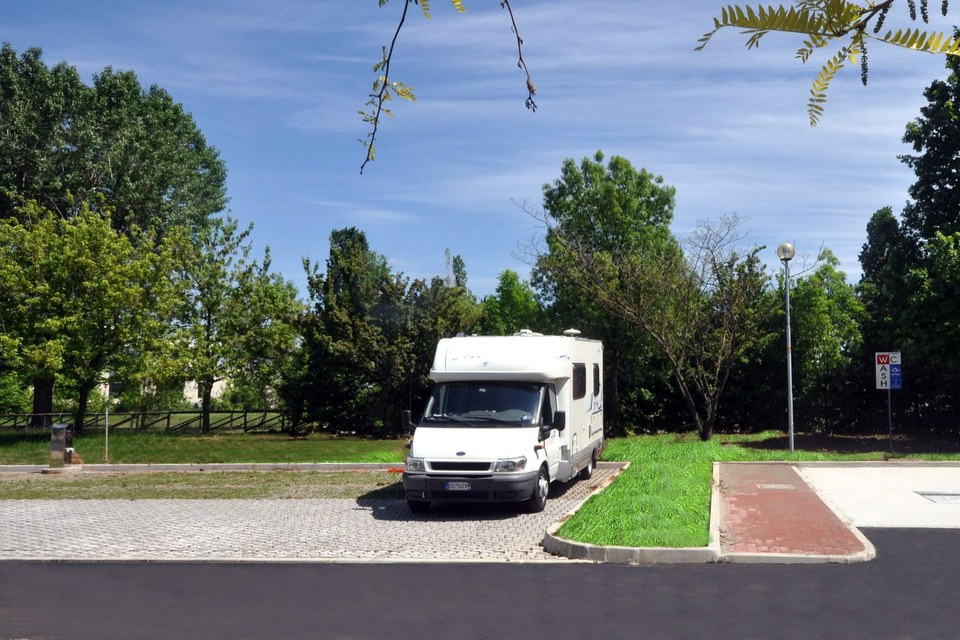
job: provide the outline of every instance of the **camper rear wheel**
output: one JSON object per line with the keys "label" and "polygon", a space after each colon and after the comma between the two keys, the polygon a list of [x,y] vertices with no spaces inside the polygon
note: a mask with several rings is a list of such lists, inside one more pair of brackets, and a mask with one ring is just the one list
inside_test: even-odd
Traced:
{"label": "camper rear wheel", "polygon": [[407,503],[408,507],[411,512],[419,514],[420,513],[424,513],[428,511],[430,507],[430,502],[426,501],[410,500],[408,498]]}
{"label": "camper rear wheel", "polygon": [[540,468],[536,484],[530,499],[526,502],[527,511],[531,513],[538,513],[543,511],[546,505],[549,492],[549,476],[546,466]]}
{"label": "camper rear wheel", "polygon": [[591,478],[593,474],[597,461],[597,449],[594,449],[591,453],[589,461],[586,467],[583,468],[580,473],[580,479],[587,480]]}

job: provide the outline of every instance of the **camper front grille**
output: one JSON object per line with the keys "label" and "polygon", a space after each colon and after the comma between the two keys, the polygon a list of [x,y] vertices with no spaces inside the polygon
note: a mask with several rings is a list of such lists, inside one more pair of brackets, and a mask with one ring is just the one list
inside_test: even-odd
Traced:
{"label": "camper front grille", "polygon": [[488,462],[458,462],[436,461],[430,463],[430,467],[435,471],[467,472],[465,471],[476,472],[489,472],[491,469],[491,464]]}

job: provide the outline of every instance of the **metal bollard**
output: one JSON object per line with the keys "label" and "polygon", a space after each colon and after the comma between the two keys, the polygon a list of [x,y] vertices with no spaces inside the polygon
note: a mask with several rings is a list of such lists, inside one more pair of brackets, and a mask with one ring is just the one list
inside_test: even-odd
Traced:
{"label": "metal bollard", "polygon": [[68,425],[64,423],[56,423],[52,424],[51,441],[50,468],[64,468],[64,457],[66,446],[66,437]]}

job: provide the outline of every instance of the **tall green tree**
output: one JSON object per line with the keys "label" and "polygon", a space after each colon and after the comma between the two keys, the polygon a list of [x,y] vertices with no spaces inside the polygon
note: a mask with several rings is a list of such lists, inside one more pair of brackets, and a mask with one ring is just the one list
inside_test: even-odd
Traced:
{"label": "tall green tree", "polygon": [[584,296],[577,286],[553,271],[534,267],[532,282],[543,310],[545,332],[558,334],[569,328],[579,329],[585,336],[601,340],[604,346],[604,427],[610,437],[620,437],[632,432],[652,432],[664,430],[680,423],[675,417],[684,415],[685,409],[675,401],[676,396],[669,383],[671,374],[669,365],[647,337],[636,325],[611,312],[588,296]]}
{"label": "tall green tree", "polygon": [[900,343],[905,369],[908,373],[909,394],[905,398],[910,404],[912,426],[917,430],[935,430],[956,433],[956,412],[960,404],[960,360],[957,347],[960,336],[960,311],[957,306],[960,295],[960,231],[948,236],[938,232],[925,246],[925,257],[922,268],[913,269],[907,278],[912,291],[904,301],[902,339]]}
{"label": "tall green tree", "polygon": [[862,277],[857,286],[858,296],[865,308],[866,314],[864,336],[868,350],[890,351],[902,338],[904,301],[910,296],[909,275],[919,265],[920,257],[917,245],[909,237],[890,207],[885,207],[874,213],[867,225],[867,240],[863,246],[859,258],[862,269]]}
{"label": "tall green tree", "polygon": [[909,371],[908,382],[899,395],[908,428],[948,428],[960,399],[960,374],[942,341],[952,323],[951,280],[944,277],[943,264],[949,264],[949,241],[960,229],[960,190],[956,157],[960,146],[960,125],[954,103],[960,92],[960,61],[950,56],[946,66],[949,72],[947,80],[934,80],[924,93],[927,102],[918,118],[907,124],[904,141],[912,146],[914,154],[901,156],[901,160],[914,171],[916,178],[909,190],[910,198],[899,221],[888,209],[875,214],[867,228],[868,238],[860,257],[864,276],[857,287],[868,314],[864,330],[865,352],[901,350]]}
{"label": "tall green tree", "polygon": [[271,272],[272,260],[268,246],[261,262],[254,261],[249,269],[241,269],[237,274],[235,289],[229,297],[225,323],[236,338],[231,342],[233,363],[229,384],[236,404],[245,410],[284,408],[280,391],[298,364],[300,344],[299,323],[306,306],[298,299],[298,288],[279,274]]}
{"label": "tall green tree", "polygon": [[498,278],[498,284],[494,294],[485,298],[481,304],[481,318],[479,328],[482,333],[489,335],[510,335],[522,329],[540,330],[542,322],[542,311],[530,283],[522,280],[515,271],[506,268]]}
{"label": "tall green tree", "polygon": [[79,131],[84,127],[73,128],[73,119],[80,113],[83,120],[89,111],[90,91],[82,82],[76,70],[62,62],[49,69],[42,59],[41,51],[33,47],[19,56],[10,45],[5,43],[0,48],[0,130],[4,131],[0,139],[0,217],[15,217],[17,208],[34,199],[42,206],[66,215],[66,209],[73,208],[75,203],[68,200],[68,192],[78,193],[77,184],[84,179],[74,168],[77,163],[76,151],[81,145]]}
{"label": "tall green tree", "polygon": [[960,147],[960,111],[957,106],[960,101],[960,57],[949,56],[945,65],[949,73],[946,80],[934,80],[923,93],[928,103],[920,109],[921,116],[908,123],[902,141],[911,146],[915,154],[902,154],[899,159],[914,171],[916,179],[909,189],[910,200],[902,211],[903,230],[914,243],[916,253],[939,233],[949,236],[960,230],[960,164],[956,161]]}
{"label": "tall green tree", "polygon": [[412,375],[410,308],[405,303],[408,285],[406,277],[391,272],[385,258],[371,250],[364,233],[355,227],[332,231],[330,238],[330,252],[325,273],[307,260],[308,289],[312,307],[304,322],[305,374],[307,378],[303,388],[308,390],[305,409],[308,418],[329,429],[369,434],[396,431],[400,410],[407,407]]}
{"label": "tall green tree", "polygon": [[201,403],[203,433],[210,432],[210,414],[215,384],[237,377],[242,381],[254,380],[266,386],[279,379],[278,369],[282,368],[284,355],[294,347],[296,314],[300,311],[293,285],[270,273],[269,250],[262,265],[251,259],[252,245],[247,241],[253,226],[240,231],[237,221],[229,217],[211,219],[207,225],[195,230],[188,237],[181,228],[177,242],[177,266],[183,297],[174,338],[183,379],[197,382]]}
{"label": "tall green tree", "polygon": [[658,430],[664,428],[664,422],[675,422],[667,400],[673,392],[668,383],[670,369],[660,351],[637,325],[606,306],[598,303],[595,293],[583,290],[583,282],[570,271],[572,255],[561,238],[575,238],[575,254],[607,256],[613,262],[652,247],[677,247],[669,228],[673,216],[674,190],[643,169],[637,171],[625,158],[613,157],[605,167],[603,153],[598,152],[592,160],[584,159],[578,167],[571,159],[564,162],[560,179],[553,184],[544,186],[544,210],[550,216],[546,250],[536,252],[533,279],[554,332],[574,327],[604,342],[605,424],[613,435],[621,435],[630,430]]}
{"label": "tall green tree", "polygon": [[703,224],[681,247],[668,228],[673,214],[673,189],[663,185],[663,179],[634,169],[626,159],[613,157],[605,168],[599,152],[593,161],[585,158],[580,167],[566,160],[561,179],[543,189],[548,250],[540,264],[577,286],[581,292],[642,330],[671,365],[674,382],[688,410],[689,419],[702,438],[711,438],[724,389],[734,367],[750,344],[757,339],[763,311],[755,306],[767,279],[756,250],[743,253],[737,248],[741,238],[736,217],[726,219],[717,225]]}
{"label": "tall green tree", "polygon": [[[604,167],[604,155],[598,152],[593,159],[586,158],[578,165],[571,159],[563,163],[561,178],[544,188],[544,209],[549,218],[545,250],[536,251],[533,279],[556,332],[572,327],[604,342],[605,425],[613,435],[621,435],[630,430],[659,430],[671,419],[663,401],[674,392],[667,383],[672,373],[659,349],[637,325],[616,311],[598,302],[597,293],[583,282],[582,273],[571,261],[583,256],[603,256],[613,262],[658,246],[678,249],[669,228],[673,216],[674,190],[643,169],[637,171],[625,158],[613,157]],[[576,239],[568,249],[566,238]]]}
{"label": "tall green tree", "polygon": [[937,234],[927,246],[928,264],[924,279],[915,290],[911,306],[915,308],[914,321],[926,324],[928,340],[927,346],[936,356],[936,364],[951,372],[954,381],[959,380],[960,360],[957,356],[957,347],[960,343],[960,231],[951,235]]}
{"label": "tall green tree", "polygon": [[110,220],[96,213],[83,210],[68,228],[70,234],[65,249],[76,254],[62,257],[72,263],[73,295],[76,308],[65,345],[63,379],[76,393],[75,429],[80,432],[91,395],[105,379],[105,373],[136,369],[157,350],[157,342],[166,333],[176,302],[176,289],[171,277],[173,263],[170,242],[157,243],[153,234],[141,232],[134,224],[123,235],[111,227]]}
{"label": "tall green tree", "polygon": [[411,283],[407,293],[407,303],[410,307],[413,350],[409,366],[411,373],[408,386],[407,403],[401,407],[415,411],[424,408],[430,385],[429,372],[433,363],[437,342],[442,338],[451,337],[461,333],[468,334],[480,331],[479,322],[482,311],[476,299],[467,286],[467,273],[465,264],[461,256],[452,256],[450,272],[444,277],[436,276],[429,281],[417,280]]}
{"label": "tall green tree", "polygon": [[0,47],[0,127],[6,134],[0,138],[0,217],[13,215],[16,207],[32,199],[67,218],[76,213],[81,202],[103,212],[112,211],[114,227],[123,230],[129,225],[156,232],[159,237],[175,225],[203,225],[209,216],[224,210],[226,169],[216,149],[208,145],[191,116],[162,89],[154,85],[145,91],[132,71],[115,72],[109,67],[94,77],[93,86],[84,85],[75,69],[62,62],[48,69],[38,48],[30,48],[19,57],[8,43]]}
{"label": "tall green tree", "polygon": [[0,301],[5,365],[22,373],[24,380],[34,385],[34,414],[48,414],[55,382],[59,378],[78,394],[76,429],[82,429],[82,419],[91,391],[104,380],[105,374],[123,367],[134,350],[142,350],[166,325],[173,302],[173,289],[169,279],[171,263],[169,247],[156,245],[150,236],[133,227],[124,235],[111,228],[110,220],[82,205],[75,217],[67,220],[32,203],[16,218],[0,218]]}
{"label": "tall green tree", "polygon": [[[821,251],[819,258],[820,264],[813,272],[797,279],[791,290],[791,320],[794,328],[793,341],[794,389],[798,406],[806,413],[808,430],[831,426],[838,411],[842,409],[841,396],[846,390],[843,385],[853,368],[859,372],[863,350],[862,325],[865,309],[841,270],[839,260],[827,249]],[[782,309],[778,307],[778,317],[782,319]]]}
{"label": "tall green tree", "polygon": [[[93,86],[84,85],[75,69],[62,62],[48,69],[39,49],[32,48],[19,55],[8,43],[0,47],[0,139],[0,218],[16,218],[18,209],[33,200],[67,220],[87,208],[111,219],[114,228],[134,237],[147,232],[157,244],[176,227],[198,228],[226,205],[225,168],[216,149],[208,145],[190,115],[164,91],[156,86],[144,91],[133,72],[115,72],[109,67],[95,77]],[[42,385],[34,392],[34,411],[40,414],[52,411],[52,378],[45,376],[34,381]]]}

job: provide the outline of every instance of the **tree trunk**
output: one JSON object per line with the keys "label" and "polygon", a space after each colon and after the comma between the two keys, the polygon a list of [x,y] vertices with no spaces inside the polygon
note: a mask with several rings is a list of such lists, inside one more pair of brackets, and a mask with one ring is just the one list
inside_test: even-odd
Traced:
{"label": "tree trunk", "polygon": [[213,381],[209,380],[205,380],[198,383],[201,393],[201,434],[209,434],[211,430],[210,417],[212,398]]}
{"label": "tree trunk", "polygon": [[608,402],[604,402],[604,422],[609,425],[609,432],[612,438],[621,437],[627,435],[621,419],[620,404],[620,359],[619,352],[615,349],[611,349],[607,359],[608,375],[606,381],[607,388],[609,389]]}
{"label": "tree trunk", "polygon": [[80,434],[83,429],[86,414],[89,402],[89,397],[93,388],[93,384],[83,383],[79,386],[78,397],[78,405],[74,420],[73,430],[74,434]]}
{"label": "tree trunk", "polygon": [[705,442],[710,440],[713,434],[713,422],[714,422],[712,418],[708,418],[707,420],[703,421],[699,433],[700,440]]}
{"label": "tree trunk", "polygon": [[48,428],[52,425],[53,397],[55,378],[50,377],[48,378],[39,378],[34,381],[33,387],[34,387],[32,415],[30,421],[30,426],[38,428]]}
{"label": "tree trunk", "polygon": [[712,422],[708,426],[701,417],[698,410],[695,399],[692,393],[675,362],[672,362],[674,371],[674,378],[676,382],[687,407],[701,440],[709,440],[712,435]]}

